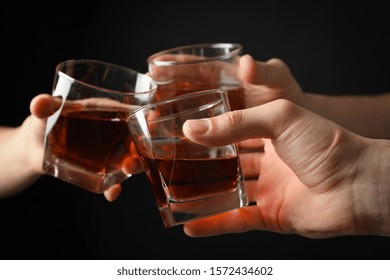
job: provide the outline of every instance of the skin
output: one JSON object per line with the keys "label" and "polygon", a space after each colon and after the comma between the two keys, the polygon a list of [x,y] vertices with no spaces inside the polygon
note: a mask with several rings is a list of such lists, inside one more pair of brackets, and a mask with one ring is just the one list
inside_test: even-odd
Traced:
{"label": "skin", "polygon": [[[390,154],[390,145],[389,141],[366,138],[353,133],[332,122],[302,108],[287,100],[278,100],[245,110],[230,112],[220,116],[208,119],[186,121],[183,131],[190,140],[203,145],[216,146],[242,141],[241,147],[259,148],[264,144],[264,151],[245,153],[241,155],[241,161],[250,201],[256,202],[256,206],[251,206],[189,223],[184,226],[185,233],[191,236],[207,236],[233,232],[242,232],[252,230],[267,230],[282,233],[294,233],[313,238],[324,238],[342,235],[359,235],[363,234],[390,235],[390,212],[387,205],[390,200],[390,178],[388,172],[390,165],[386,159]],[[255,142],[260,137],[268,140]]]}
{"label": "skin", "polygon": [[[190,140],[203,145],[215,146],[238,142],[242,150],[240,157],[250,200],[256,204],[251,206],[188,223],[184,227],[185,234],[193,237],[208,236],[257,230],[264,230],[288,234],[293,233],[312,238],[326,238],[345,235],[390,235],[390,210],[388,205],[390,200],[390,177],[388,173],[390,166],[387,159],[390,155],[390,141],[370,138],[372,137],[387,138],[387,120],[382,119],[389,115],[381,103],[388,100],[388,95],[376,95],[366,104],[367,96],[356,100],[348,97],[330,98],[304,93],[291,74],[287,66],[280,59],[273,59],[267,62],[256,62],[249,56],[245,56],[241,59],[240,72],[246,87],[246,100],[248,109],[230,112],[214,118],[187,121],[183,128],[184,133]],[[376,126],[360,126],[354,122],[363,116],[356,116],[356,112],[376,121]],[[332,113],[318,107],[320,98],[323,105],[332,104]],[[328,114],[334,117],[334,121],[324,118]]]}
{"label": "skin", "polygon": [[337,123],[354,132],[367,137],[386,139],[390,139],[390,130],[386,129],[390,126],[390,110],[387,109],[390,102],[390,93],[378,93],[361,96],[346,95],[342,96],[335,96],[304,92],[291,73],[290,69],[282,60],[275,58],[269,60],[265,62],[260,61],[256,61],[249,55],[244,55],[240,61],[239,72],[246,89],[246,107],[251,107],[279,99],[287,99],[306,109],[311,111]]}
{"label": "skin", "polygon": [[[2,178],[0,185],[0,197],[7,197],[19,193],[29,186],[42,175],[43,142],[47,117],[57,111],[61,104],[58,100],[47,94],[40,94],[33,99],[30,104],[31,115],[26,118],[22,125],[18,127],[0,127],[0,152],[2,156],[0,160],[4,164],[1,164],[0,175]],[[105,198],[109,201],[113,201],[119,197],[121,190],[121,185],[117,184],[112,186],[104,192]],[[143,171],[137,160],[132,161],[126,160],[124,168],[125,171],[133,174]]]}
{"label": "skin", "polygon": [[[207,236],[233,232],[242,232],[250,230],[268,230],[283,233],[294,233],[314,238],[324,238],[333,236],[362,234],[389,235],[389,192],[388,163],[389,144],[387,140],[376,140],[371,138],[388,138],[388,128],[389,113],[383,104],[388,104],[389,94],[383,94],[370,97],[331,97],[303,92],[285,63],[277,58],[264,62],[257,62],[247,54],[240,59],[239,72],[246,89],[244,98],[248,109],[229,113],[215,119],[205,120],[206,130],[194,121],[187,122],[183,129],[187,137],[193,141],[206,145],[219,145],[225,143],[239,142],[241,150],[241,160],[250,199],[256,205],[186,224],[183,229],[190,236]],[[33,98],[30,108],[31,113],[21,126],[14,128],[0,127],[0,148],[2,167],[0,174],[3,179],[0,185],[0,197],[11,196],[23,190],[42,175],[41,165],[46,118],[57,110],[59,106],[53,98],[45,93]],[[104,193],[108,201],[113,201],[120,195],[121,185],[114,185]],[[130,173],[142,172],[141,165],[135,160],[124,165]]]}

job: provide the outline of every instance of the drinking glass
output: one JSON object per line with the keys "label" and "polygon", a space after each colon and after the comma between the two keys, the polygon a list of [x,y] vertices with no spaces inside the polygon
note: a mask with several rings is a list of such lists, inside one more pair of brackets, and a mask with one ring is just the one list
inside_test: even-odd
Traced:
{"label": "drinking glass", "polygon": [[52,95],[61,100],[61,106],[59,110],[49,117],[47,121],[44,145],[45,149],[43,163],[43,169],[46,173],[95,193],[101,193],[113,184],[120,183],[132,175],[126,173],[123,165],[137,157],[125,119],[131,111],[150,102],[153,98],[157,86],[151,78],[134,70],[121,66],[101,61],[80,59],[64,61],[57,66],[53,86]]}
{"label": "drinking glass", "polygon": [[230,104],[232,110],[245,108],[244,88],[237,73],[238,65],[241,53],[243,48],[241,44],[233,43],[208,43],[182,46],[157,52],[146,59],[151,77],[155,80],[158,85],[156,96],[159,100],[191,92],[220,88],[228,92]]}
{"label": "drinking glass", "polygon": [[245,206],[249,203],[241,170],[239,156],[236,144],[227,145],[218,147],[208,147],[192,142],[184,136],[182,129],[184,122],[189,119],[197,119],[220,115],[230,110],[226,92],[218,89],[185,94],[146,105],[132,112],[128,117],[127,122],[133,138],[134,143],[153,191],[158,208],[165,226],[169,227]]}

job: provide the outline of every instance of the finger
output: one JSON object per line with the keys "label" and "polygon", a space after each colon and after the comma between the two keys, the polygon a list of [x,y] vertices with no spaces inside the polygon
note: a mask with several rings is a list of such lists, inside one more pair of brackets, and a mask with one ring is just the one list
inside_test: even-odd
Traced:
{"label": "finger", "polygon": [[105,191],[104,190],[104,195],[107,201],[112,202],[118,198],[121,192],[121,185],[119,184],[115,184]]}
{"label": "finger", "polygon": [[241,56],[239,63],[239,71],[241,78],[243,81],[248,83],[253,84],[257,83],[258,77],[256,61],[248,54]]}
{"label": "finger", "polygon": [[261,150],[264,145],[264,139],[260,138],[256,139],[250,139],[244,140],[240,142],[237,143],[239,148],[246,149],[257,149]]}
{"label": "finger", "polygon": [[137,174],[143,172],[143,167],[137,152],[135,146],[134,142],[131,142],[130,147],[130,154],[132,155],[126,158],[125,159],[122,164],[122,171],[126,174]]}
{"label": "finger", "polygon": [[245,55],[240,58],[239,70],[242,80],[247,83],[257,85],[266,85],[270,87],[281,88],[289,86],[293,82],[293,77],[289,68],[283,61],[277,58],[273,58],[265,62],[256,61],[249,55]]}
{"label": "finger", "polygon": [[251,230],[264,228],[263,221],[261,214],[257,206],[251,206],[242,208],[228,212],[213,216],[188,223],[184,225],[184,231],[188,236],[195,237],[200,237],[213,236],[222,234],[227,233],[238,233],[245,232]]}
{"label": "finger", "polygon": [[247,179],[253,179],[258,177],[260,173],[261,162],[263,154],[264,153],[243,153],[245,154],[240,154],[240,161],[243,173],[244,178]]}
{"label": "finger", "polygon": [[249,153],[264,152],[264,139],[260,138],[258,139],[249,139],[241,141],[237,143],[239,150],[240,154],[245,153]]}
{"label": "finger", "polygon": [[61,99],[53,97],[47,94],[39,94],[33,98],[30,104],[30,110],[31,114],[38,118],[45,118],[49,116],[55,112],[60,108],[61,104]]}
{"label": "finger", "polygon": [[257,179],[251,179],[249,180],[245,179],[245,182],[244,182],[246,190],[249,203],[249,205],[256,205],[260,197],[259,196],[259,181],[258,183],[259,178],[255,178]]}
{"label": "finger", "polygon": [[137,157],[139,156],[131,156],[133,157],[128,157],[123,161],[122,166],[122,171],[126,174],[137,174],[143,172],[143,168],[139,158]]}

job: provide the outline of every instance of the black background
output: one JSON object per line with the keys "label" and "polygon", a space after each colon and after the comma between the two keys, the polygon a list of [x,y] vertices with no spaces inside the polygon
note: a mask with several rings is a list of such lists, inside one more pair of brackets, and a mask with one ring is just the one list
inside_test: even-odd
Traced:
{"label": "black background", "polygon": [[[386,7],[371,0],[361,7],[358,2],[336,1],[317,2],[277,1],[124,1],[113,0],[109,1],[40,1],[3,3],[1,9],[1,60],[0,125],[19,126],[28,114],[30,100],[39,93],[50,92],[56,63],[73,58],[93,58],[123,65],[142,72],[147,72],[146,57],[159,50],[186,44],[212,42],[237,42],[244,45],[244,53],[250,53],[257,61],[277,57],[284,59],[305,91],[332,94],[365,94],[390,90],[390,22]],[[389,259],[390,239],[379,237],[343,237],[321,240],[314,240],[298,236],[259,231],[208,238],[190,238],[185,235],[180,226],[168,229],[163,226],[144,174],[134,176],[124,183],[123,193],[117,201],[109,203],[100,195],[93,194],[46,175],[24,192],[11,198],[0,200],[0,259],[345,259]]]}

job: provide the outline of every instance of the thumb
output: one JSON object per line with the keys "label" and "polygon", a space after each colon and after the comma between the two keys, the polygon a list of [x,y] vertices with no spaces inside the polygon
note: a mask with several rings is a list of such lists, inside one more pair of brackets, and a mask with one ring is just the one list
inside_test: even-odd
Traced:
{"label": "thumb", "polygon": [[211,146],[217,146],[224,145],[248,139],[259,138],[266,138],[277,139],[284,132],[292,126],[292,123],[296,122],[301,115],[306,111],[286,100],[281,99],[262,105],[243,110],[230,111],[224,114],[210,118],[195,120],[187,120],[184,124],[183,129],[184,135],[192,141],[201,144]]}
{"label": "thumb", "polygon": [[58,97],[54,97],[47,94],[40,94],[36,96],[35,96],[30,103],[30,111],[32,115],[40,119],[45,118],[49,116],[58,110],[61,106],[62,101]]}
{"label": "thumb", "polygon": [[283,99],[279,99],[262,105],[239,111],[232,111],[212,118],[197,120],[189,120],[184,124],[183,131],[186,137],[199,144],[209,146],[220,146],[248,139],[259,138],[270,138],[277,153],[281,160],[288,165],[303,183],[309,186],[315,186],[325,182],[340,182],[345,177],[343,172],[337,173],[341,166],[351,166],[349,162],[356,162],[359,156],[358,152],[361,148],[361,138],[330,121],[300,107],[289,101]]}
{"label": "thumb", "polygon": [[289,86],[294,80],[291,72],[288,66],[282,60],[277,58],[273,58],[265,62],[260,61],[256,61],[249,55],[245,55],[240,58],[239,69],[240,74],[243,81],[249,84],[256,85],[264,85],[275,88],[284,88]]}

